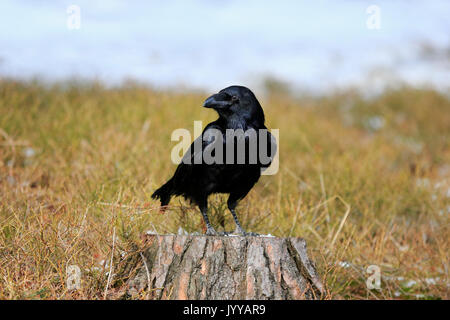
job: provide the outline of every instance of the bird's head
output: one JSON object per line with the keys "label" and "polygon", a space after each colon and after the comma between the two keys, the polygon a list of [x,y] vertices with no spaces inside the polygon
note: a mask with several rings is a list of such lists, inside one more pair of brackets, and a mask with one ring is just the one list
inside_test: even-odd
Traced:
{"label": "bird's head", "polygon": [[261,106],[256,97],[251,90],[243,86],[230,86],[207,98],[204,103],[204,107],[208,108],[212,108],[218,112],[220,117],[224,118],[226,120],[235,120],[236,118],[247,122],[255,122],[256,125],[264,125],[264,114]]}

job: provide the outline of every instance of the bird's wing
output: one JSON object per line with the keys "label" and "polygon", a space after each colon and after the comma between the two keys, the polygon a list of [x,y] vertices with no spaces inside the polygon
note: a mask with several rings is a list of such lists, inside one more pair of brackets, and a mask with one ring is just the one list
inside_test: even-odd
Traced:
{"label": "bird's wing", "polygon": [[[199,178],[194,171],[196,166],[193,165],[198,164],[203,164],[202,154],[204,149],[214,141],[214,135],[218,132],[211,129],[216,129],[220,130],[220,128],[210,124],[206,127],[201,136],[198,137],[191,145],[184,155],[181,162],[178,166],[173,176],[174,182],[174,186],[175,190],[182,190],[194,180]],[[177,194],[177,191],[174,192]]]}
{"label": "bird's wing", "polygon": [[[264,169],[270,166],[272,162],[275,157],[277,150],[277,142],[275,138],[267,128],[264,126],[257,129],[249,127],[244,133],[245,145],[245,163],[249,164],[256,163],[252,161],[257,161],[258,166]],[[239,136],[238,140],[242,141],[242,136]],[[235,162],[236,160],[236,152],[235,154]],[[256,154],[252,153],[256,152]]]}
{"label": "bird's wing", "polygon": [[217,125],[209,124],[198,138],[194,140],[189,149],[184,155],[182,160],[182,164],[190,165],[195,164],[199,164],[203,163],[203,152],[207,146],[213,143],[217,139],[219,135],[222,136],[222,131]]}
{"label": "bird's wing", "polygon": [[262,168],[266,169],[270,166],[276,154],[277,150],[277,142],[274,136],[266,129],[265,129],[267,133],[266,142],[266,150],[265,152],[261,152],[260,156],[262,156],[260,159]]}

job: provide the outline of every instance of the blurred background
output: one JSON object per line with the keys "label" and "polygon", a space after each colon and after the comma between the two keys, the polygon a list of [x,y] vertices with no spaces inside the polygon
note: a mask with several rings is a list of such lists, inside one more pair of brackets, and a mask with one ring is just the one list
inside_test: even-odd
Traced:
{"label": "blurred background", "polygon": [[[280,1],[262,4],[256,0],[234,1],[208,1],[204,0],[172,1],[78,1],[29,1],[3,0],[0,4],[0,75],[18,78],[38,77],[50,81],[72,78],[95,79],[110,85],[117,85],[130,78],[159,87],[217,90],[231,84],[243,84],[255,88],[262,88],[267,79],[287,82],[292,88],[321,93],[334,89],[356,87],[368,93],[378,92],[385,87],[403,83],[415,86],[432,86],[440,90],[448,90],[450,80],[450,2],[445,0],[421,1]],[[74,26],[73,14],[78,14],[69,8],[74,5],[79,9],[79,26]],[[370,26],[375,11],[369,8],[374,5],[378,8],[378,25]]]}
{"label": "blurred background", "polygon": [[[172,132],[179,128],[193,129],[193,121],[202,120],[204,126],[218,116],[212,110],[200,107],[208,95],[234,83],[250,87],[263,105],[268,129],[280,129],[279,151],[280,169],[275,176],[263,176],[238,207],[238,216],[245,230],[282,237],[301,237],[307,240],[309,251],[325,283],[327,299],[450,299],[450,0],[417,1],[252,1],[87,1],[0,0],[0,299],[120,299],[127,287],[120,275],[129,258],[139,256],[143,235],[149,231],[161,234],[205,232],[206,227],[197,208],[181,198],[173,199],[164,215],[150,195],[172,175],[177,165],[171,162]],[[209,198],[209,218],[218,231],[235,229],[233,219],[227,209],[225,195],[214,195]],[[83,271],[80,290],[68,290],[66,266],[77,265]],[[382,276],[379,290],[367,286],[370,266],[378,266]],[[153,299],[160,288],[147,288],[134,298]]]}

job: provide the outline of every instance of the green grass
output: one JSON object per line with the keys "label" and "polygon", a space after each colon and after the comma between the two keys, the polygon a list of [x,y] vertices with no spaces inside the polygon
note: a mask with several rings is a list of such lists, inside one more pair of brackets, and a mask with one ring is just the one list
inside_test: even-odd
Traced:
{"label": "green grass", "polygon": [[[4,79],[0,83],[0,299],[113,299],[119,297],[122,289],[118,284],[107,288],[107,272],[114,271],[123,256],[134,253],[140,247],[142,234],[148,230],[164,233],[175,232],[181,227],[190,232],[205,230],[199,210],[180,198],[173,199],[169,211],[160,214],[157,202],[150,200],[151,193],[170,177],[176,167],[170,160],[170,150],[176,144],[169,139],[173,130],[179,128],[193,129],[193,120],[202,120],[204,125],[216,118],[213,111],[200,107],[207,94],[156,91],[133,83],[109,90],[96,83],[62,83],[48,87],[39,82],[22,83]],[[450,102],[448,97],[432,90],[400,88],[369,99],[354,91],[337,92],[323,97],[283,97],[275,92],[261,100],[266,114],[268,128],[280,128],[280,170],[276,175],[263,177],[237,208],[244,227],[252,231],[281,237],[296,236],[305,238],[327,286],[327,299],[449,299],[448,287],[450,191]],[[210,196],[210,218],[217,229],[233,229],[233,220],[226,208],[223,195]],[[66,290],[66,267],[77,264],[82,270],[82,286],[76,291]],[[379,266],[382,274],[381,290],[367,290],[367,268],[370,264]]]}

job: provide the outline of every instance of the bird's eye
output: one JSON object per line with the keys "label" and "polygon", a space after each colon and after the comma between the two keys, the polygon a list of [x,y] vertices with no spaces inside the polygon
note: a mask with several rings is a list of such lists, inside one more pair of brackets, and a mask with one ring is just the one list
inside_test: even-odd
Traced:
{"label": "bird's eye", "polygon": [[232,101],[237,101],[238,99],[239,98],[235,95],[234,94],[231,98]]}

